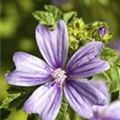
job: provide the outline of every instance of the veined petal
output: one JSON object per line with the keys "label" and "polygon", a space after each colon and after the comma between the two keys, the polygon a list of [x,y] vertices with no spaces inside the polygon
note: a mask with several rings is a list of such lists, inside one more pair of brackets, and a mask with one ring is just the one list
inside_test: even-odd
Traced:
{"label": "veined petal", "polygon": [[28,113],[35,113],[39,114],[41,120],[55,120],[56,117],[58,113],[61,106],[62,96],[62,90],[61,86],[59,82],[50,82],[52,83],[48,83],[38,88],[30,97],[26,102],[24,106],[24,110]]}
{"label": "veined petal", "polygon": [[[111,98],[111,96],[107,88],[107,84],[105,80],[102,80],[98,78],[93,78],[92,80],[88,81],[89,84],[93,86],[102,93],[103,93],[103,94],[105,97],[107,101],[106,100],[107,104],[105,106],[101,106],[95,105],[92,107],[93,113],[93,115],[91,119],[89,120],[100,119],[99,117],[102,117],[102,114],[105,114],[102,112],[104,112],[107,106],[110,102]],[[96,79],[98,80],[95,80]]]}
{"label": "veined petal", "polygon": [[36,29],[36,37],[37,43],[41,53],[46,61],[51,67],[56,68],[62,68],[66,60],[68,52],[68,36],[66,24],[65,25],[64,21],[60,20],[58,23],[56,28],[52,31],[51,31],[48,29],[43,25],[38,25]]}
{"label": "veined petal", "polygon": [[66,80],[64,91],[65,91],[65,95],[71,107],[81,116],[85,118],[90,118],[92,115],[92,106],[95,105],[101,105],[101,106],[105,104],[106,100],[103,94],[97,90],[97,89],[90,85],[89,84],[89,83],[84,81],[80,81],[69,79],[70,80]]}
{"label": "veined petal", "polygon": [[101,53],[102,49],[102,42],[91,42],[89,43],[77,51],[72,57],[69,61],[67,67],[67,74],[72,76],[81,77],[88,77],[93,75],[98,74],[109,69],[110,65],[109,66],[108,62],[104,61],[99,58],[99,54]]}
{"label": "veined petal", "polygon": [[[106,81],[105,80],[101,80],[98,78],[94,78],[91,80],[87,82],[94,87],[102,93],[103,93],[103,94],[106,98],[108,103],[110,103],[111,97],[111,96],[108,90]],[[95,81],[95,79],[96,79],[96,80]]]}
{"label": "veined petal", "polygon": [[51,68],[42,60],[34,56],[24,52],[16,52],[13,57],[13,60],[15,64],[16,68],[14,71],[9,73],[5,76],[8,83],[13,85],[24,86],[32,86],[44,83],[52,79],[53,74]]}

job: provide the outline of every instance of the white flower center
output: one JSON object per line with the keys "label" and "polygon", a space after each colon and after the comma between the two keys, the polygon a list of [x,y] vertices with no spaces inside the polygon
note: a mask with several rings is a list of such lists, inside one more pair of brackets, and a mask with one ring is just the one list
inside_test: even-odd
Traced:
{"label": "white flower center", "polygon": [[54,73],[54,77],[56,81],[60,81],[62,85],[63,82],[64,84],[64,82],[67,77],[65,74],[66,72],[65,71],[60,69],[61,68],[59,68],[55,70]]}

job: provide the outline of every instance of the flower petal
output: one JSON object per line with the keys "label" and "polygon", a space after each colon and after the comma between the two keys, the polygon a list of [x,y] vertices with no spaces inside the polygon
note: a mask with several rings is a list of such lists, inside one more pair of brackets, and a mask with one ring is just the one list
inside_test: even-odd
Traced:
{"label": "flower petal", "polygon": [[107,106],[110,102],[111,98],[111,96],[107,88],[107,84],[105,80],[102,80],[96,77],[95,76],[92,80],[88,81],[89,84],[93,86],[102,93],[103,93],[103,94],[105,97],[107,101],[106,100],[107,104],[105,106],[101,106],[95,105],[92,107],[93,112],[93,116],[92,116],[91,120],[94,119],[92,120],[97,119],[101,119],[98,117],[102,117],[102,115],[105,110]]}
{"label": "flower petal", "polygon": [[92,115],[92,106],[95,105],[102,105],[100,106],[104,105],[106,100],[105,99],[104,95],[95,88],[93,86],[89,85],[89,83],[85,81],[80,81],[69,79],[70,80],[66,80],[65,89],[64,87],[65,95],[71,107],[81,116],[85,118],[90,118]]}
{"label": "flower petal", "polygon": [[8,83],[13,85],[24,86],[32,86],[44,83],[52,79],[53,74],[51,69],[45,62],[38,58],[27,53],[23,52],[16,52],[13,57],[13,60],[15,64],[16,68],[14,71],[9,73],[5,76]]}
{"label": "flower petal", "polygon": [[[106,81],[104,80],[102,80],[98,78],[94,78],[91,80],[87,82],[94,87],[102,93],[103,93],[106,98],[108,103],[110,102],[111,96],[108,90]],[[95,81],[95,79],[96,79],[96,80]]]}
{"label": "flower petal", "polygon": [[102,49],[102,42],[91,42],[89,43],[77,51],[72,57],[68,63],[67,68],[67,74],[72,76],[83,77],[88,77],[93,75],[98,74],[109,69],[110,65],[109,66],[108,62],[104,61],[99,58],[99,54],[101,53]]}
{"label": "flower petal", "polygon": [[36,29],[36,38],[38,46],[41,52],[41,53],[46,61],[51,67],[55,68],[59,68],[63,67],[64,64],[66,60],[68,52],[68,36],[66,24],[65,25],[64,21],[60,20],[58,23],[56,28],[52,31],[51,31],[48,29],[43,25],[38,25]]}
{"label": "flower petal", "polygon": [[38,88],[30,97],[26,102],[24,106],[24,110],[28,113],[35,113],[39,114],[41,120],[55,120],[56,117],[58,113],[61,106],[62,96],[62,89],[60,85],[60,83],[56,82],[50,82],[52,83],[48,83]]}
{"label": "flower petal", "polygon": [[[117,100],[111,103],[108,107],[105,112],[104,118],[110,117],[109,118],[113,118],[113,120],[120,120],[120,100]],[[112,119],[111,120],[112,120]]]}

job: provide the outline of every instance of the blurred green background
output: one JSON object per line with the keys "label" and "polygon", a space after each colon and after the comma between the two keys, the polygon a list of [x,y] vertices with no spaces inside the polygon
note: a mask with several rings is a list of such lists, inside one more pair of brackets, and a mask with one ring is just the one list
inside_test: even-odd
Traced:
{"label": "blurred green background", "polygon": [[[0,82],[1,87],[0,100],[2,101],[7,95],[6,89],[10,86],[5,82],[5,80],[4,76],[7,71],[12,69],[14,65],[12,59],[14,52],[19,51],[25,51],[37,56],[41,56],[40,55],[35,39],[35,28],[38,23],[33,17],[31,13],[32,12],[38,10],[43,10],[44,5],[46,4],[50,4],[58,6],[61,10],[65,12],[70,11],[77,11],[79,16],[83,18],[86,23],[88,23],[96,21],[103,21],[107,22],[110,27],[110,28],[113,33],[113,38],[111,41],[112,44],[119,39],[120,41],[120,0],[2,0],[1,2],[2,4],[0,8],[1,10],[1,19],[0,26],[1,34],[0,32],[1,40],[1,53]],[[20,110],[17,112],[14,108],[13,111],[9,118],[6,120],[26,120],[27,114],[22,111],[24,110]]]}

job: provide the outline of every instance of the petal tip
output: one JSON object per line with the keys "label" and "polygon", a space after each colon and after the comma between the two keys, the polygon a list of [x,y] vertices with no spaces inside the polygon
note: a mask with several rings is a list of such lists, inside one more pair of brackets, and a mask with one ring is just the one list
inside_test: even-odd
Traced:
{"label": "petal tip", "polygon": [[105,60],[106,68],[105,66],[105,71],[106,71],[110,68],[110,64],[106,61]]}

